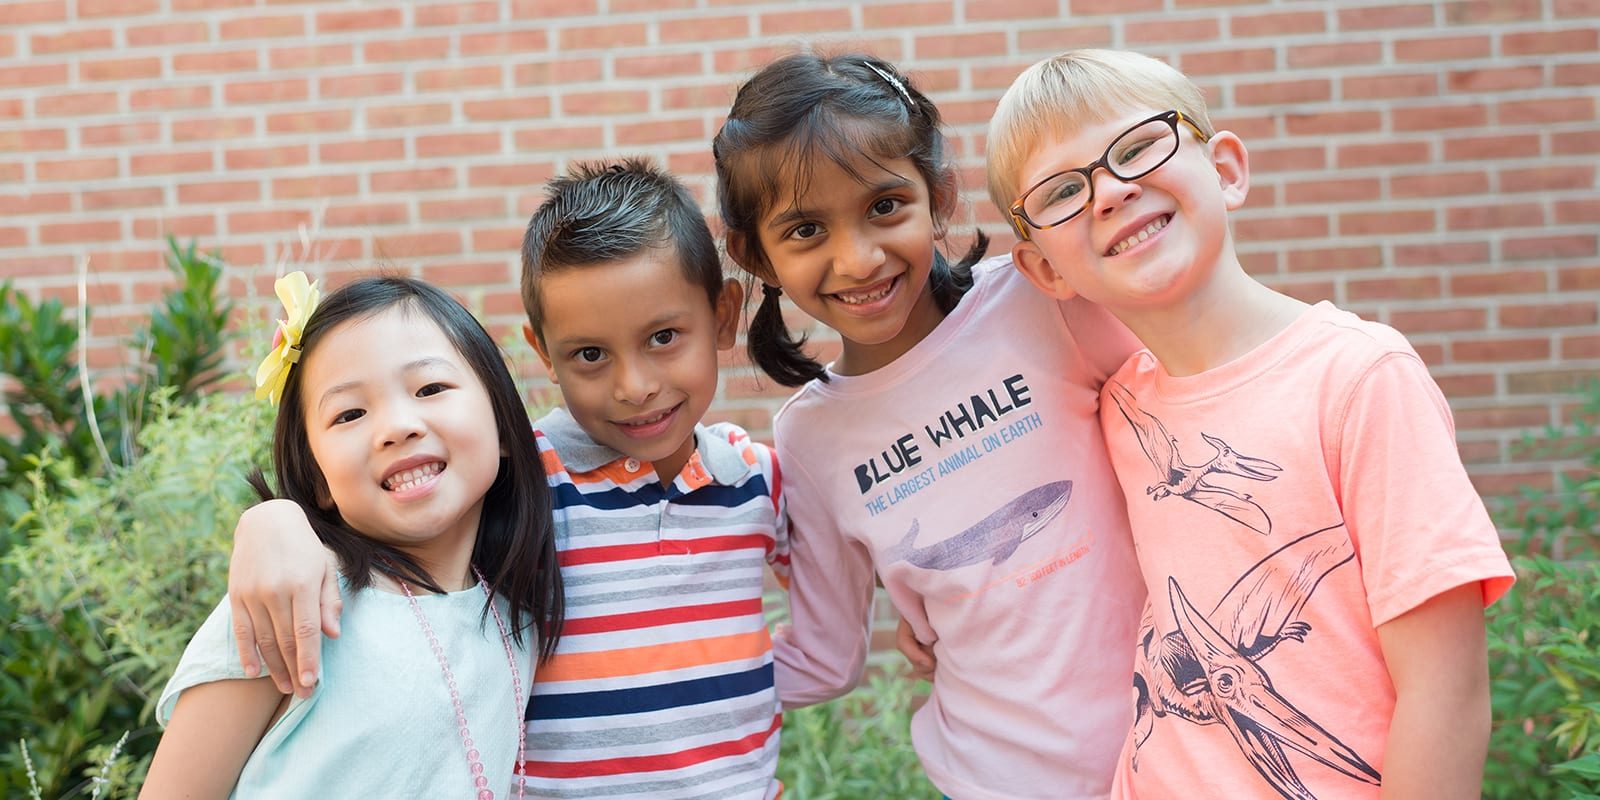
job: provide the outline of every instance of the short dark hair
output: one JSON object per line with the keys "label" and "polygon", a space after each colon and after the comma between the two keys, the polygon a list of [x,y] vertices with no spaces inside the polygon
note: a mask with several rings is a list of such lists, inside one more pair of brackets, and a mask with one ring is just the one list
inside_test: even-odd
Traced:
{"label": "short dark hair", "polygon": [[[396,276],[360,278],[327,295],[308,319],[301,338],[302,364],[328,333],[347,321],[366,319],[395,307],[430,321],[440,329],[487,390],[503,455],[497,476],[486,494],[471,559],[493,591],[507,599],[513,633],[520,644],[525,619],[538,629],[540,659],[553,655],[564,617],[564,596],[556,553],[551,495],[528,416],[500,351],[476,319],[450,295],[422,281]],[[396,548],[368,537],[350,527],[335,508],[323,508],[318,498],[326,497],[326,481],[310,449],[302,393],[302,367],[292,368],[284,385],[274,430],[273,463],[280,491],[273,493],[258,470],[250,480],[264,500],[280,495],[302,506],[315,533],[337,556],[346,581],[357,590],[369,585],[374,570],[439,593],[445,592],[425,569]]]}
{"label": "short dark hair", "polygon": [[521,290],[524,306],[534,333],[542,337],[543,316],[539,290],[541,276],[561,270],[623,260],[655,247],[670,247],[687,281],[703,288],[714,307],[723,285],[723,273],[718,249],[706,221],[687,189],[667,172],[638,157],[619,161],[581,163],[547,184],[547,197],[530,218],[523,240]]}
{"label": "short dark hair", "polygon": [[[824,157],[859,179],[852,161],[862,156],[874,162],[903,158],[912,161],[936,204],[942,189],[956,179],[937,107],[890,63],[870,55],[797,53],[773,61],[739,88],[727,119],[713,141],[720,213],[728,235],[742,239],[745,260],[770,272],[767,256],[760,248],[759,218],[779,200],[784,176],[792,176],[794,185],[788,188],[798,196],[809,188],[814,164]],[[803,351],[804,337],[793,339],[784,322],[776,293],[764,293],[747,333],[747,347],[753,362],[780,385],[797,386],[813,379],[827,380],[826,370]],[[988,239],[980,230],[968,252],[953,265],[937,249],[929,283],[938,307],[947,314],[972,286],[971,269],[987,248]]]}

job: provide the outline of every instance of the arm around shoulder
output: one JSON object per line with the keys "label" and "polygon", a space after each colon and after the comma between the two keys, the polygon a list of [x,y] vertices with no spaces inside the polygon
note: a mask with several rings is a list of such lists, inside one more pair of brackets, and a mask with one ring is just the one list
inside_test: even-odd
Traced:
{"label": "arm around shoulder", "polygon": [[256,675],[263,662],[281,691],[308,696],[319,672],[321,635],[337,636],[340,610],[336,563],[312,530],[303,509],[289,500],[269,500],[245,510],[236,527],[229,573],[229,597],[234,623],[234,639],[247,676]]}
{"label": "arm around shoulder", "polygon": [[1077,346],[1098,384],[1110,377],[1136,352],[1143,347],[1135,335],[1120,321],[1103,307],[1079,296],[1057,302],[1059,310]]}

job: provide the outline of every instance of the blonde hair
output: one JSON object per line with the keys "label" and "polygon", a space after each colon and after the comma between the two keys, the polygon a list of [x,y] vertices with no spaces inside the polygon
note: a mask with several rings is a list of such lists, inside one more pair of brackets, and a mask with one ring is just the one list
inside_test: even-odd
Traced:
{"label": "blonde hair", "polygon": [[1159,60],[1131,51],[1084,49],[1070,51],[1039,61],[1020,74],[1000,100],[987,132],[987,184],[991,199],[1004,214],[1021,190],[1020,173],[1024,163],[1044,141],[1069,137],[1086,124],[1111,118],[1140,105],[1156,110],[1177,109],[1197,125],[1209,137],[1214,131],[1207,114],[1203,93],[1185,75]]}

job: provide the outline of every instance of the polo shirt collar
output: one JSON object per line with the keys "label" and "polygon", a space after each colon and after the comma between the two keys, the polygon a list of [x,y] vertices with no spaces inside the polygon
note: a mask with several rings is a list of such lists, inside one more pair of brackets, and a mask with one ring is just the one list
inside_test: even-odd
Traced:
{"label": "polo shirt collar", "polygon": [[[557,407],[534,423],[534,427],[549,439],[564,466],[572,472],[585,473],[625,459],[625,455],[592,439],[564,408]],[[698,422],[695,427],[696,448],[701,462],[714,482],[724,485],[734,485],[746,476],[751,468],[738,448],[725,438],[716,435]]]}

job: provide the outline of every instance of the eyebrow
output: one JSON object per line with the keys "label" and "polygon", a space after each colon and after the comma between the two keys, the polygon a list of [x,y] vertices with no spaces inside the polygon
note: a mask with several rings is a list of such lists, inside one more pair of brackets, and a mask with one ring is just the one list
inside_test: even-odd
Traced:
{"label": "eyebrow", "polygon": [[[598,339],[584,335],[549,340],[552,353],[566,351],[570,349],[603,345]],[[645,321],[640,327],[650,332],[654,332],[662,327],[691,316],[692,312],[685,310],[664,312]]]}
{"label": "eyebrow", "polygon": [[[768,228],[780,228],[792,222],[802,220],[809,216],[808,212],[797,203],[793,203],[787,209],[768,220],[764,226]],[[860,183],[866,188],[869,195],[876,195],[887,191],[906,188],[912,185],[909,179],[896,176],[874,184]]]}
{"label": "eyebrow", "polygon": [[[424,368],[442,366],[455,372],[455,365],[447,359],[434,356],[427,356],[408,362],[401,367],[401,373],[410,373]],[[319,399],[316,408],[320,411],[334,396],[357,389],[363,385],[363,381],[356,380],[339,383],[331,387],[324,392]]]}

